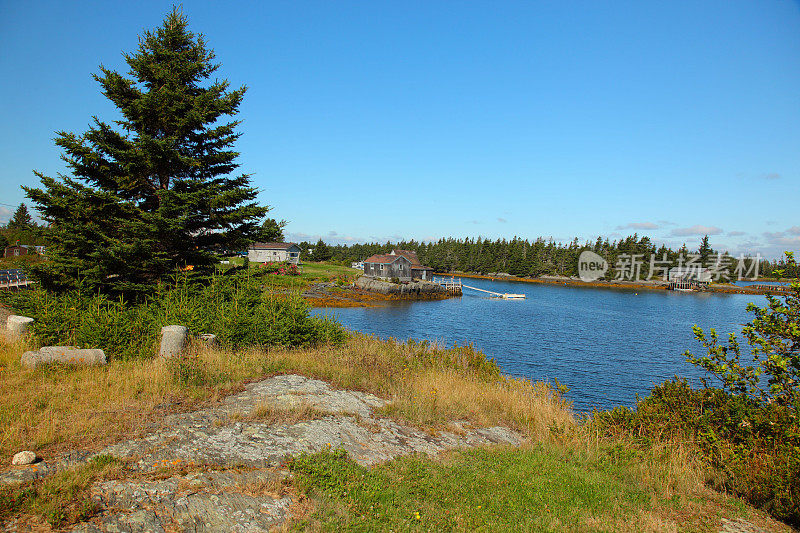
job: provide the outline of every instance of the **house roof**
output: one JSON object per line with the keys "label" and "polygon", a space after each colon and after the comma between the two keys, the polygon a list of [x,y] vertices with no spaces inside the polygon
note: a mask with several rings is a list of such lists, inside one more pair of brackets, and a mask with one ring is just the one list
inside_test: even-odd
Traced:
{"label": "house roof", "polygon": [[369,257],[362,262],[369,263],[390,264],[396,261],[401,258],[403,258],[410,262],[408,258],[402,255],[381,254],[377,254]]}
{"label": "house roof", "polygon": [[412,266],[422,266],[417,256],[416,252],[406,250],[394,249],[392,251],[392,255],[401,255],[407,258],[412,264]]}
{"label": "house roof", "polygon": [[250,249],[259,250],[288,250],[293,247],[300,248],[296,243],[285,243],[273,242],[261,243],[258,242],[251,244]]}

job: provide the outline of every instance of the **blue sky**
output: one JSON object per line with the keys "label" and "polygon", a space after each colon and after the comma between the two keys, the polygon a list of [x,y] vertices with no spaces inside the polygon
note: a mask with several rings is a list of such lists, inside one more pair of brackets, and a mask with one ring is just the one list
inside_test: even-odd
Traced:
{"label": "blue sky", "polygon": [[[192,30],[204,34],[221,62],[220,76],[249,87],[241,112],[240,162],[277,218],[287,218],[289,238],[348,242],[411,238],[428,240],[451,236],[594,238],[599,235],[615,238],[635,231],[671,245],[696,247],[702,234],[711,233],[714,247],[776,256],[784,249],[800,250],[800,7],[796,1],[712,2],[182,2]],[[90,76],[100,64],[126,71],[121,52],[134,50],[141,30],[157,26],[171,7],[170,2],[24,2],[0,0],[0,105],[0,222],[24,198],[19,184],[35,185],[34,168],[52,176],[65,169],[52,139],[56,130],[85,132],[92,115],[111,122],[117,114]]]}

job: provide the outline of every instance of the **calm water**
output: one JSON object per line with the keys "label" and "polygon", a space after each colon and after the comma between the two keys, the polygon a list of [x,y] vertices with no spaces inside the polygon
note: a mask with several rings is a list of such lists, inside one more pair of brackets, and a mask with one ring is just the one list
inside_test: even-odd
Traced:
{"label": "calm water", "polygon": [[776,286],[788,285],[788,282],[766,281],[754,281],[740,280],[734,282],[734,285],[741,286],[759,285]]}
{"label": "calm water", "polygon": [[704,374],[686,362],[681,354],[689,348],[700,354],[700,347],[693,338],[690,326],[697,324],[704,328],[716,327],[719,333],[740,332],[741,325],[750,319],[744,309],[750,300],[758,304],[766,301],[763,296],[644,291],[640,292],[466,279],[466,284],[503,293],[526,293],[527,300],[496,300],[466,288],[461,298],[432,302],[405,302],[377,308],[318,309],[312,312],[332,314],[348,328],[386,338],[432,340],[449,344],[470,342],[496,361],[504,373],[539,380],[557,380],[571,389],[568,395],[577,410],[589,410],[593,407],[608,408],[617,405],[633,405],[637,394],[646,395],[652,386],[677,374],[695,380]]}

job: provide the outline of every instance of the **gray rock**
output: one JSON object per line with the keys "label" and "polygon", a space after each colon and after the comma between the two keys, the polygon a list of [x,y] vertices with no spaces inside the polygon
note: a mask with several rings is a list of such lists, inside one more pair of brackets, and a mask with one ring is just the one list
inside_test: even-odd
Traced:
{"label": "gray rock", "polygon": [[14,455],[12,459],[12,465],[27,465],[32,464],[38,459],[35,453],[31,451],[21,451]]}
{"label": "gray rock", "polygon": [[161,341],[159,355],[166,358],[178,358],[182,356],[188,343],[188,328],[178,325],[170,325],[161,328]]}
{"label": "gray rock", "polygon": [[29,333],[31,324],[35,321],[33,318],[15,315],[11,315],[7,317],[6,328],[6,339],[10,342],[14,342],[25,339]]}
{"label": "gray rock", "polygon": [[[344,448],[359,464],[370,465],[410,453],[436,454],[452,448],[493,444],[519,444],[523,436],[505,428],[463,428],[457,432],[439,432],[433,435],[422,430],[400,424],[390,419],[373,417],[373,409],[386,405],[386,401],[367,393],[332,389],[327,383],[297,375],[283,375],[247,385],[245,391],[227,398],[219,405],[190,413],[177,414],[165,418],[162,428],[145,437],[111,446],[100,452],[124,459],[134,459],[136,468],[147,471],[176,460],[198,465],[263,467],[279,465],[290,456],[305,452],[311,453],[332,448]],[[265,403],[282,410],[310,406],[319,413],[331,413],[312,420],[278,422],[272,423],[247,416],[255,407]]]}
{"label": "gray rock", "polygon": [[208,348],[215,348],[219,346],[218,338],[213,334],[205,333],[197,336],[196,340],[203,345]]}
{"label": "gray rock", "polygon": [[722,528],[719,533],[766,533],[765,530],[741,518],[732,520],[722,518]]}
{"label": "gray rock", "polygon": [[92,499],[102,511],[91,523],[78,525],[73,531],[89,532],[106,531],[147,532],[174,531],[229,532],[265,532],[284,521],[293,500],[287,496],[282,496],[271,491],[277,474],[267,470],[255,471],[228,470],[223,471],[194,473],[160,480],[146,481],[120,480],[95,484],[91,490]]}
{"label": "gray rock", "polygon": [[368,276],[361,276],[354,282],[354,286],[361,289],[386,295],[397,296],[407,298],[421,298],[419,299],[440,297],[448,294],[446,289],[437,284],[430,282],[421,280],[404,283],[392,283]]}
{"label": "gray rock", "polygon": [[27,351],[22,354],[21,359],[21,364],[28,367],[35,367],[43,364],[54,363],[95,365],[105,365],[107,361],[104,351],[100,349],[78,349],[74,347],[63,346],[61,347],[44,347],[37,351]]}

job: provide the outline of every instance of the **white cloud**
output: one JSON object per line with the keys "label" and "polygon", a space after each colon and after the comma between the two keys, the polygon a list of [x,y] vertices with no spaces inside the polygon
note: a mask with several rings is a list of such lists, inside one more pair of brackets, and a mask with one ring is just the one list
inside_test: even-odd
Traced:
{"label": "white cloud", "polygon": [[505,218],[499,217],[497,219],[498,222],[503,223],[507,223],[507,220]]}
{"label": "white cloud", "polygon": [[766,239],[768,244],[777,246],[794,247],[800,246],[800,228],[794,226],[785,231],[777,232],[764,232],[763,235]]}
{"label": "white cloud", "polygon": [[350,244],[367,242],[367,239],[360,238],[347,235],[340,235],[336,232],[331,231],[328,235],[314,234],[309,234],[301,232],[285,232],[285,240],[288,242],[300,242],[304,241],[314,243],[321,239],[328,244]]}
{"label": "white cloud", "polygon": [[690,227],[673,229],[670,233],[671,236],[681,237],[690,236],[719,235],[724,232],[720,227],[711,226],[695,225]]}
{"label": "white cloud", "polygon": [[771,173],[767,173],[761,176],[763,180],[776,180],[781,178],[782,176],[778,173],[773,173],[775,172]]}
{"label": "white cloud", "polygon": [[614,228],[617,230],[631,229],[642,230],[654,230],[659,228],[660,226],[657,224],[649,222],[633,222],[625,225],[621,225]]}
{"label": "white cloud", "polygon": [[1,206],[0,207],[0,223],[7,223],[10,219],[12,215],[12,214],[11,210],[5,207]]}
{"label": "white cloud", "polygon": [[727,234],[727,236],[735,237],[738,236],[742,236],[746,235],[746,233],[741,231],[729,231]]}

